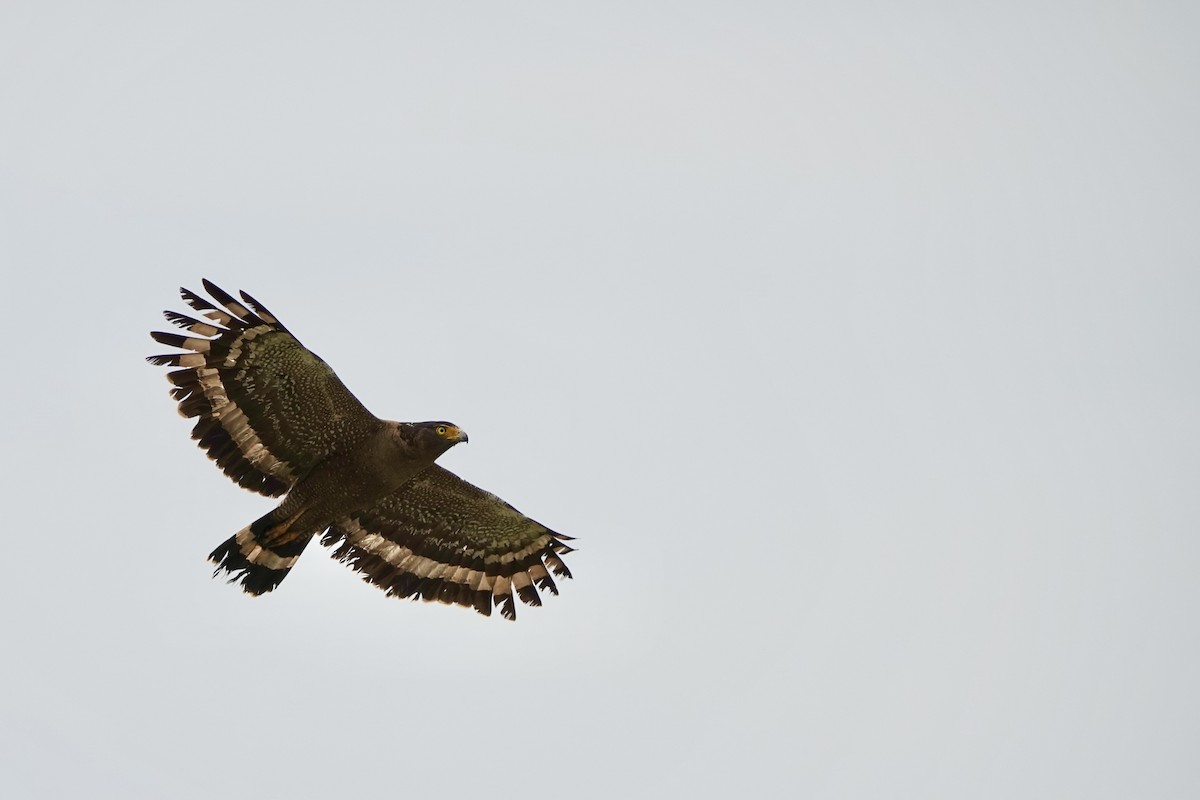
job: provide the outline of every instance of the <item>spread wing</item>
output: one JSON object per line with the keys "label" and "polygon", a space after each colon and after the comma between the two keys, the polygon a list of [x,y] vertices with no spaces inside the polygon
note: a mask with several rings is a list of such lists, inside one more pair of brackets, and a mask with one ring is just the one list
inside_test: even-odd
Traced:
{"label": "spread wing", "polygon": [[572,577],[560,556],[574,549],[563,542],[570,539],[527,517],[496,496],[478,488],[435,464],[375,505],[335,524],[322,538],[322,545],[339,545],[332,555],[362,574],[364,579],[393,595],[472,607],[489,616],[494,602],[508,620],[516,617],[513,593],[529,605],[542,605],[536,587],[558,594],[551,574]]}
{"label": "spread wing", "polygon": [[151,336],[160,343],[180,348],[185,352],[148,357],[156,365],[181,367],[167,374],[182,417],[198,417],[191,436],[232,480],[244,487],[269,496],[283,495],[298,478],[331,454],[350,447],[380,422],[354,397],[325,362],[302,345],[263,305],[242,291],[242,303],[205,279],[202,284],[221,307],[186,289],[180,289],[184,301],[210,321],[203,321],[167,310],[165,317],[188,332],[187,336],[152,331]]}

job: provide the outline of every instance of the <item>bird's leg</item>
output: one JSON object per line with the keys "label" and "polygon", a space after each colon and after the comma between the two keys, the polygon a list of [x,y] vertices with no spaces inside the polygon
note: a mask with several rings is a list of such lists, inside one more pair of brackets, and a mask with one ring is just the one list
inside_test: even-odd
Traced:
{"label": "bird's leg", "polygon": [[296,537],[292,535],[291,527],[306,510],[302,508],[282,521],[273,524],[259,535],[257,539],[260,543],[268,547],[280,545]]}

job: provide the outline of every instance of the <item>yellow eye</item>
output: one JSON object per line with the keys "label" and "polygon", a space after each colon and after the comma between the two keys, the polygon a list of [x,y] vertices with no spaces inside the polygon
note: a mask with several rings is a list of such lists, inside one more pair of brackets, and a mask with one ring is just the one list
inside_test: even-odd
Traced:
{"label": "yellow eye", "polygon": [[435,428],[435,432],[440,436],[446,435],[448,429],[446,425],[440,425]]}

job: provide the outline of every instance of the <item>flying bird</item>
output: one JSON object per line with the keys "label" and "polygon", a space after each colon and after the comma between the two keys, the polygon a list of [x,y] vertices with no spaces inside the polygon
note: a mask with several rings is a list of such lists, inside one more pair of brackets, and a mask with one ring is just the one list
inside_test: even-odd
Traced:
{"label": "flying bird", "polygon": [[167,374],[181,416],[197,419],[191,435],[210,458],[238,485],[270,497],[284,497],[279,505],[218,546],[210,555],[215,575],[226,573],[252,596],[272,591],[284,580],[314,535],[368,582],[394,596],[466,606],[489,616],[494,605],[506,619],[516,619],[514,594],[527,605],[542,605],[537,588],[558,594],[552,575],[572,577],[561,557],[572,550],[564,536],[529,518],[493,494],[476,487],[435,463],[440,454],[469,439],[462,429],[446,420],[410,423],[381,420],[368,411],[321,358],[307,348],[262,304],[243,291],[239,301],[206,279],[202,284],[215,303],[188,289],[180,289],[183,300],[204,320],[167,310],[163,315],[188,334],[151,332],[152,339],[182,352],[148,357],[152,364],[179,368]]}

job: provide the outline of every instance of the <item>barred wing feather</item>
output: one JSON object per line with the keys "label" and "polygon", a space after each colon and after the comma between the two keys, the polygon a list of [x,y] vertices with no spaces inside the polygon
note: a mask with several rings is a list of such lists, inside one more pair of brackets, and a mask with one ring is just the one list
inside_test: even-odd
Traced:
{"label": "barred wing feather", "polygon": [[558,594],[551,574],[572,577],[560,556],[573,550],[563,541],[571,539],[527,517],[496,496],[474,486],[435,464],[374,506],[337,523],[323,536],[322,545],[339,545],[332,555],[362,574],[363,579],[396,596],[474,607],[480,614],[489,615],[494,604],[505,618],[515,619],[514,593],[526,604],[541,605],[537,587]]}
{"label": "barred wing feather", "polygon": [[191,436],[235,483],[268,496],[281,496],[314,465],[335,453],[347,451],[380,423],[345,386],[325,362],[302,345],[264,306],[242,291],[240,302],[207,280],[202,282],[216,304],[186,289],[181,289],[182,298],[206,319],[198,319],[172,311],[163,312],[167,319],[185,330],[188,335],[154,332],[150,335],[159,343],[178,348],[183,352],[148,357],[152,363],[180,368],[168,374],[181,416],[198,418]]}

